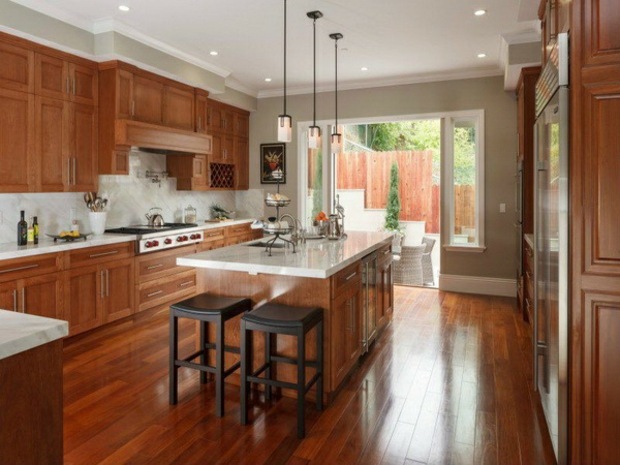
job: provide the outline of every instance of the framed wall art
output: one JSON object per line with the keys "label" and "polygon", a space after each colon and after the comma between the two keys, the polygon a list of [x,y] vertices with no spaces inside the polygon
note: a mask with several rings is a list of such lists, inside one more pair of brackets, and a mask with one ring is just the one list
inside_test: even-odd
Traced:
{"label": "framed wall art", "polygon": [[278,183],[282,184],[286,184],[286,160],[285,143],[269,143],[260,145],[260,162],[261,184],[274,184]]}

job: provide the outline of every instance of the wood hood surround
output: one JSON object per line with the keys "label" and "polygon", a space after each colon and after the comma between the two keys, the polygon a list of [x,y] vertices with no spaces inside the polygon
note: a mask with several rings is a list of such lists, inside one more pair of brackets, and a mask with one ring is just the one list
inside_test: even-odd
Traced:
{"label": "wood hood surround", "polygon": [[115,151],[128,151],[133,147],[169,154],[179,153],[186,154],[202,154],[207,155],[211,153],[211,136],[203,134],[156,125],[132,120],[122,119],[115,120]]}
{"label": "wood hood surround", "polygon": [[199,113],[207,107],[200,102],[206,99],[207,92],[166,78],[119,61],[99,63],[99,174],[129,174],[129,152],[134,148],[170,155],[210,155],[212,151],[212,136],[205,133],[197,123],[205,121],[206,116]]}

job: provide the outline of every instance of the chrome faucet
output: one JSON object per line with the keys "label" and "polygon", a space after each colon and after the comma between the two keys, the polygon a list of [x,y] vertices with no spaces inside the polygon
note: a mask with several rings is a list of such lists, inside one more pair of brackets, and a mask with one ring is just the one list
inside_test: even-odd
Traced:
{"label": "chrome faucet", "polygon": [[302,244],[305,243],[305,232],[303,228],[300,220],[296,218],[289,214],[283,214],[278,220],[281,221],[287,217],[291,219],[292,223],[293,229],[291,233],[291,241],[296,245],[301,242]]}

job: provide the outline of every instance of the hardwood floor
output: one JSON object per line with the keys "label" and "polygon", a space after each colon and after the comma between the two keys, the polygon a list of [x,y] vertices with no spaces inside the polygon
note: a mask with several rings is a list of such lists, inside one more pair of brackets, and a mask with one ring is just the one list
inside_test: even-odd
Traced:
{"label": "hardwood floor", "polygon": [[[136,317],[66,342],[64,368],[64,429],[65,465],[96,464],[281,464],[298,465],[321,464],[499,464],[554,464],[553,451],[532,389],[530,333],[517,312],[514,299],[443,293],[434,289],[396,287],[394,321],[375,343],[361,368],[350,378],[332,405],[319,414],[312,403],[307,403],[307,432],[305,440],[296,439],[295,400],[284,398],[267,405],[255,394],[252,426],[239,426],[239,388],[227,385],[225,418],[214,417],[214,388],[212,383],[200,386],[197,371],[180,369],[179,405],[169,407],[167,382],[168,324],[167,311]],[[181,348],[192,350],[193,323],[180,324]]]}

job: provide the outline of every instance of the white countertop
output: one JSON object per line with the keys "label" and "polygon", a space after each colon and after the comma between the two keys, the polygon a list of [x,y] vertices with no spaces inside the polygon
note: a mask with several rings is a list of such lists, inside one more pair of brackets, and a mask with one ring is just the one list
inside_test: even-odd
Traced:
{"label": "white countertop", "polygon": [[5,310],[0,310],[0,360],[53,341],[68,335],[68,323],[65,321]]}
{"label": "white countertop", "polygon": [[[105,234],[98,236],[90,236],[85,240],[78,240],[67,242],[59,240],[55,242],[50,238],[46,236],[41,237],[38,245],[17,246],[15,243],[4,243],[0,244],[0,260],[4,260],[24,257],[42,254],[53,253],[89,247],[91,247],[133,241],[137,239],[137,235],[127,234]],[[214,223],[202,223],[195,227],[187,229],[189,232],[249,223],[254,220],[249,219],[241,219]]]}
{"label": "white countertop", "polygon": [[392,242],[392,234],[383,232],[371,232],[351,231],[345,240],[331,241],[326,239],[316,240],[309,240],[304,244],[300,244],[297,248],[297,252],[293,253],[293,247],[273,249],[270,257],[263,247],[251,247],[246,244],[257,242],[267,242],[269,236],[260,240],[199,253],[177,258],[177,264],[183,266],[245,272],[252,274],[260,273],[325,279],[377,249]]}

